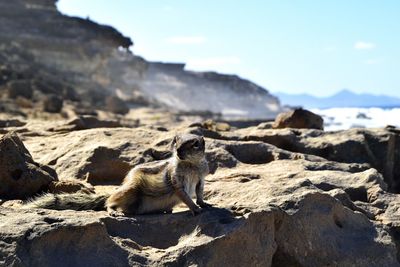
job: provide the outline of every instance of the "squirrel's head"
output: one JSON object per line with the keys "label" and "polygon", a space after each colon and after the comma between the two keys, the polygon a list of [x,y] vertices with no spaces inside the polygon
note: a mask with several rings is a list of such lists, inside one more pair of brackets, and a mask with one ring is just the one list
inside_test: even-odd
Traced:
{"label": "squirrel's head", "polygon": [[173,149],[175,154],[179,159],[187,161],[197,161],[201,160],[204,156],[205,152],[205,142],[203,137],[201,136],[190,134],[183,134],[181,135],[176,135],[173,140]]}

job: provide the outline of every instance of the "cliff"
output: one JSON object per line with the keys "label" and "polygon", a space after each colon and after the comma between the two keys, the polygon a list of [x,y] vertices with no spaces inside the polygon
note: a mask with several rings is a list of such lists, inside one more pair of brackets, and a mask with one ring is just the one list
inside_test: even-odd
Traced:
{"label": "cliff", "polygon": [[[180,111],[201,112],[208,111],[221,114],[227,117],[258,118],[273,118],[280,110],[279,101],[264,89],[250,82],[235,76],[210,73],[190,72],[183,69],[184,65],[156,63],[148,62],[130,52],[132,41],[111,27],[97,24],[89,20],[65,16],[58,11],[54,0],[18,0],[12,1],[0,0],[0,55],[9,53],[10,46],[15,54],[24,54],[23,60],[18,64],[38,64],[39,67],[24,76],[43,77],[36,72],[45,69],[71,85],[77,92],[84,96],[97,94],[95,101],[102,106],[107,95],[116,95],[129,102],[135,103],[139,102],[166,107],[171,110]],[[22,69],[18,65],[13,71]]]}

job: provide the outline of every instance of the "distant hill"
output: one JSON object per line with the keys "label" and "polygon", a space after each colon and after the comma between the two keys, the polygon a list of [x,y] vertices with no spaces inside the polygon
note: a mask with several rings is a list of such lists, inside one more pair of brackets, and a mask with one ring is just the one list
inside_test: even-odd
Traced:
{"label": "distant hill", "polygon": [[329,97],[317,97],[307,94],[298,94],[274,93],[280,100],[283,105],[296,106],[301,106],[307,108],[321,108],[344,107],[380,107],[384,108],[395,107],[400,107],[400,98],[393,97],[384,95],[364,94],[358,94],[346,89],[344,89],[333,95]]}

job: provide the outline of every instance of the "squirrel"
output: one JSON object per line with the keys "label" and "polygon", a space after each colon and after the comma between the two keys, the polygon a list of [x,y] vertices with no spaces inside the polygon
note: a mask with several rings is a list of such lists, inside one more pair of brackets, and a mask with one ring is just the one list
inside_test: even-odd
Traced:
{"label": "squirrel", "polygon": [[[31,201],[25,205],[25,208],[41,208],[61,210],[71,209],[76,210],[107,210],[109,214],[114,216],[133,215],[152,213],[171,213],[174,206],[182,202],[186,204],[191,211],[193,215],[200,213],[202,208],[206,208],[212,206],[203,200],[203,194],[205,177],[209,172],[208,164],[205,155],[205,142],[203,137],[191,134],[182,134],[174,137],[172,144],[173,150],[173,154],[171,158],[163,160],[141,164],[131,169],[124,179],[121,185],[116,191],[109,195],[90,195],[81,193],[69,194],[46,194]],[[196,203],[192,201],[192,196],[196,196]]]}

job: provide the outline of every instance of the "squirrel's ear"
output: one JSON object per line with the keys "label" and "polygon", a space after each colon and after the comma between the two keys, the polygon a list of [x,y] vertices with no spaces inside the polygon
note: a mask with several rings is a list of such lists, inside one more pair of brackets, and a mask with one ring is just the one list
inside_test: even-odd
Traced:
{"label": "squirrel's ear", "polygon": [[171,146],[172,148],[176,147],[178,137],[176,136],[175,135],[172,141]]}

